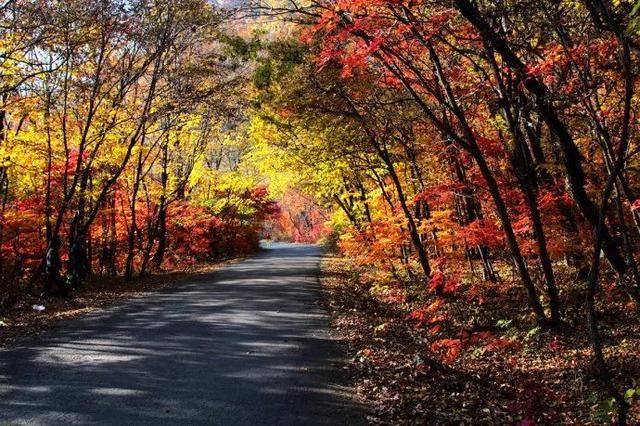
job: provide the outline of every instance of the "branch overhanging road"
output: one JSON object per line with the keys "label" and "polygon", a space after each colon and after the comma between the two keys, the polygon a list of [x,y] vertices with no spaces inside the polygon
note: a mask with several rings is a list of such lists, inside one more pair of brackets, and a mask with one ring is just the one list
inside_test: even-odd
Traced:
{"label": "branch overhanging road", "polygon": [[26,341],[18,347],[0,352],[0,424],[119,424],[306,425],[352,425],[364,423],[364,409],[352,399],[347,383],[342,350],[331,336],[318,279],[320,249],[314,246],[275,244],[255,257],[157,293],[65,323],[62,327]]}

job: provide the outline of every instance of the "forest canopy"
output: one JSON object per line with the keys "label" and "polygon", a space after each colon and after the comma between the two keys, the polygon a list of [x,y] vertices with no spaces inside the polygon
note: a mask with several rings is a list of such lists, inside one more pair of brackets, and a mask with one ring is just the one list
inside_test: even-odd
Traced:
{"label": "forest canopy", "polygon": [[[420,356],[466,367],[479,353],[522,354],[524,331],[535,326],[549,335],[550,345],[586,369],[601,402],[584,409],[588,399],[546,382],[553,379],[533,374],[535,385],[515,384],[515,393],[536,392],[542,406],[523,408],[522,424],[593,421],[592,414],[601,420],[616,412],[621,425],[636,402],[637,371],[623,348],[635,339],[640,292],[637,258],[640,227],[638,192],[638,72],[640,3],[633,1],[377,1],[253,2],[253,7],[269,19],[284,20],[295,29],[265,46],[255,73],[260,131],[270,143],[297,160],[306,190],[333,206],[332,224],[341,251],[357,271],[355,281],[381,304],[403,312],[412,324],[402,326],[430,348],[416,352]],[[582,399],[584,417],[564,417],[544,404],[564,391],[566,399]],[[556,355],[540,354],[528,362],[556,363]],[[579,361],[574,350],[587,346],[594,357]],[[423,402],[398,390],[397,398],[413,406]],[[527,371],[526,358],[511,362]],[[511,371],[515,367],[500,363],[492,367]],[[393,327],[384,321],[379,330]]]}
{"label": "forest canopy", "polygon": [[68,296],[96,277],[121,275],[130,280],[147,272],[253,253],[262,237],[329,244],[347,264],[343,285],[376,309],[358,328],[360,362],[387,366],[401,363],[384,352],[393,343],[408,372],[392,385],[371,386],[369,397],[394,389],[380,423],[424,422],[423,402],[413,386],[460,411],[461,422],[485,420],[482,393],[454,403],[449,392],[434,388],[423,375],[459,373],[482,378],[464,380],[467,391],[483,379],[496,405],[488,409],[491,422],[528,424],[640,422],[637,351],[640,307],[640,168],[639,119],[640,2],[636,0],[513,0],[353,0],[210,2],[203,0],[5,0],[0,5],[0,303],[9,306],[24,294]]}

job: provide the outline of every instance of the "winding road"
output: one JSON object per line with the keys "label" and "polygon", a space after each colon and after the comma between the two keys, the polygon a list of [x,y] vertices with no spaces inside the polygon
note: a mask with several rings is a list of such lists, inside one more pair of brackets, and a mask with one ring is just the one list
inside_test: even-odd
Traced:
{"label": "winding road", "polygon": [[13,424],[213,425],[364,425],[364,409],[353,399],[344,368],[343,351],[331,336],[318,277],[321,249],[307,245],[275,244],[254,257],[153,294],[67,322],[60,328],[23,341],[20,346],[0,352],[0,425]]}

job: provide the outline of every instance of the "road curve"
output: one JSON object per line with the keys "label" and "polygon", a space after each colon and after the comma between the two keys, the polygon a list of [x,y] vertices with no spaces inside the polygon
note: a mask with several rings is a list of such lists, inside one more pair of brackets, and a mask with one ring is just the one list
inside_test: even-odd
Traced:
{"label": "road curve", "polygon": [[128,424],[250,425],[355,425],[364,423],[363,408],[349,398],[350,391],[346,384],[341,350],[330,334],[318,279],[320,249],[314,246],[275,244],[255,257],[157,293],[65,323],[61,328],[24,341],[21,346],[0,352],[0,424]]}

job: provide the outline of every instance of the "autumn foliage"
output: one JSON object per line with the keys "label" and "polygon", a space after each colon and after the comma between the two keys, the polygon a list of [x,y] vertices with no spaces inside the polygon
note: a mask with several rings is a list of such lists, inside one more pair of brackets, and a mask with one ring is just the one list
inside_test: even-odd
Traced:
{"label": "autumn foliage", "polygon": [[129,280],[151,270],[181,268],[196,262],[246,255],[257,249],[264,222],[279,210],[260,181],[237,172],[243,149],[230,135],[241,127],[242,99],[236,95],[244,80],[235,67],[233,49],[222,31],[224,13],[203,0],[141,2],[117,1],[76,2],[20,1],[0,5],[2,63],[0,129],[0,305],[6,306],[24,294],[67,295],[95,277],[123,275]]}
{"label": "autumn foliage", "polygon": [[[428,344],[428,356],[448,364],[469,360],[473,354],[518,353],[521,345],[498,324],[529,324],[552,334],[570,329],[592,348],[597,380],[622,424],[635,400],[623,392],[635,383],[608,370],[621,361],[605,354],[607,345],[623,345],[627,320],[637,324],[640,289],[637,255],[640,244],[638,181],[638,20],[639,3],[631,1],[536,2],[329,0],[308,5],[296,2],[275,5],[269,10],[279,16],[288,12],[297,29],[296,36],[270,45],[259,69],[262,109],[259,118],[268,126],[274,145],[298,159],[299,168],[307,170],[306,189],[335,208],[331,222],[339,237],[338,248],[355,266],[358,280],[381,303],[406,312],[406,319],[421,331]],[[601,318],[615,311],[616,323],[600,324]],[[525,425],[544,418],[533,414],[523,419]]]}
{"label": "autumn foliage", "polygon": [[[248,1],[246,9],[224,10],[204,1],[15,1],[0,6],[0,304],[14,300],[21,293],[65,294],[95,276],[122,274],[129,279],[153,270],[248,253],[257,248],[259,237],[333,244],[349,265],[345,280],[354,290],[344,305],[357,320],[355,340],[371,337],[357,357],[376,371],[401,362],[373,346],[393,345],[402,363],[393,367],[418,387],[438,374],[469,378],[460,393],[486,388],[496,407],[484,408],[480,390],[471,414],[464,400],[458,423],[492,421],[513,424],[639,422],[638,358],[629,348],[639,345],[640,270],[640,5],[636,0],[516,1],[472,1],[472,0],[321,0],[313,1]],[[379,389],[401,388],[389,401],[407,398],[404,406],[419,412],[424,402],[396,381],[374,386]],[[233,24],[249,16],[263,31],[226,33]],[[430,390],[439,397],[451,397],[445,385]],[[509,410],[496,401],[510,392]],[[453,410],[443,411],[452,423]]]}

